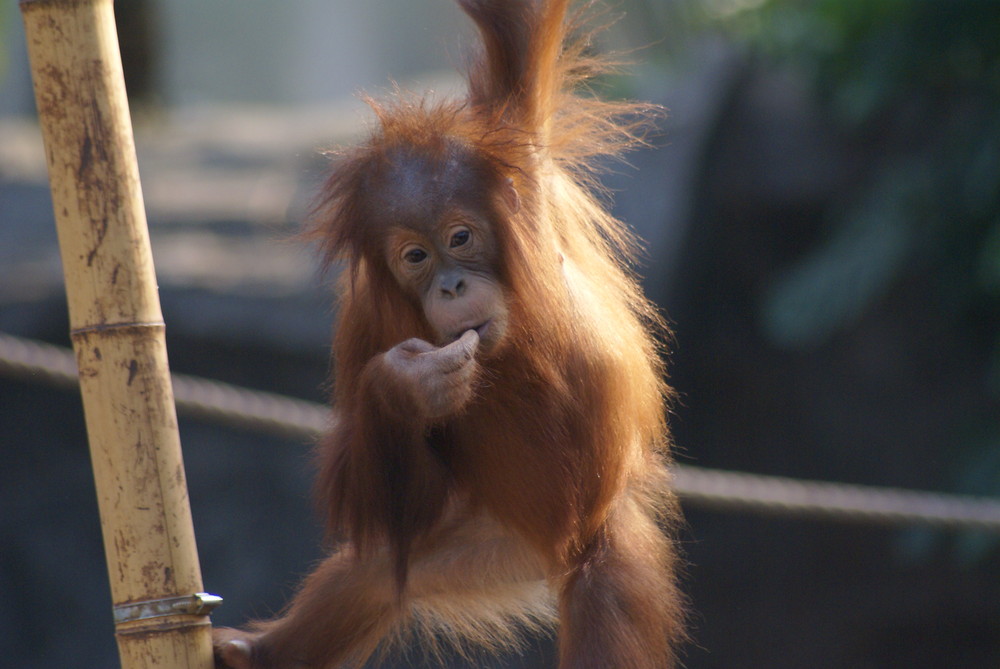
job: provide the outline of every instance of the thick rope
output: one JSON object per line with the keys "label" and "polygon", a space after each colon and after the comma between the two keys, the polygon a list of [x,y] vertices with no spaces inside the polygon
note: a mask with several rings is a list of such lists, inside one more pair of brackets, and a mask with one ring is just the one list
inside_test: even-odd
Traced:
{"label": "thick rope", "polygon": [[811,481],[772,476],[767,476],[678,465],[675,469],[675,487],[686,503],[708,508],[751,511],[764,514],[822,517],[860,523],[917,524],[1000,532],[1000,499],[936,493],[891,488]]}
{"label": "thick rope", "polygon": [[[312,439],[327,427],[330,411],[323,405],[264,392],[248,390],[227,384],[174,373],[172,379],[176,405],[179,413],[250,430],[263,430],[285,437],[296,439]],[[66,388],[74,388],[78,385],[76,358],[72,350],[40,342],[17,337],[0,332],[0,375]]]}
{"label": "thick rope", "polygon": [[[818,482],[707,469],[677,464],[674,468],[674,487],[685,503],[710,508],[780,515],[838,519],[846,521],[891,524],[919,524],[1000,532],[1000,500],[995,499],[833,483]],[[311,441],[328,426],[329,410],[323,405],[178,374],[172,376],[177,411],[187,415],[250,430],[264,430],[286,438]],[[77,386],[77,370],[74,354],[68,349],[0,333],[0,375],[67,388]]]}

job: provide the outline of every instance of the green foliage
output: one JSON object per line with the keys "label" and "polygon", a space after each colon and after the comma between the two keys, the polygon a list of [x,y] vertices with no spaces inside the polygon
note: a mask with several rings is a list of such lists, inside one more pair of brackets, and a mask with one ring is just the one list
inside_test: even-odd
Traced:
{"label": "green foliage", "polygon": [[869,305],[885,294],[901,269],[914,242],[914,232],[908,224],[917,214],[919,180],[909,170],[901,168],[886,175],[858,207],[840,216],[828,239],[814,252],[800,259],[764,297],[762,320],[764,329],[771,340],[784,346],[805,347],[823,344],[845,325],[855,322]]}
{"label": "green foliage", "polygon": [[764,54],[794,60],[798,65],[813,69],[818,86],[844,120],[863,123],[880,110],[921,88],[926,94],[941,95],[974,88],[996,94],[1000,88],[998,61],[1000,54],[1000,5],[990,0],[770,0],[757,11],[734,15],[727,26],[747,39]]}
{"label": "green foliage", "polygon": [[[766,308],[769,330],[777,339],[792,342],[824,338],[832,325],[794,323],[789,313],[794,303],[808,304],[810,294],[838,307],[817,317],[830,322],[837,314],[846,326],[878,297],[904,263],[900,262],[901,247],[907,246],[911,255],[931,259],[945,281],[967,302],[995,305],[1000,288],[1000,44],[1000,3],[958,0],[773,0],[754,11],[733,16],[728,24],[763,55],[799,66],[814,80],[816,91],[845,132],[877,141],[914,113],[928,126],[917,133],[899,134],[914,145],[886,147],[897,155],[875,167],[871,186],[859,205],[833,214],[828,241],[790,273],[784,286],[775,286]],[[910,166],[901,171],[900,160]]]}
{"label": "green foliage", "polygon": [[[875,148],[872,164],[865,166],[868,183],[837,211],[829,211],[825,239],[787,271],[762,299],[762,320],[766,334],[777,345],[800,348],[820,346],[840,332],[848,331],[868,310],[875,308],[903,273],[922,272],[937,290],[929,296],[966,336],[970,347],[993,347],[991,369],[983,369],[982,392],[1000,406],[1000,3],[990,0],[768,0],[755,8],[726,15],[718,20],[763,60],[797,68],[810,80],[827,113],[845,135]],[[953,464],[948,473],[952,490],[973,494],[1000,496],[1000,415],[968,417],[985,424],[955,426],[969,435],[942,449]],[[953,539],[952,552],[964,563],[977,562],[997,547],[997,537],[971,533]],[[936,533],[914,530],[902,544],[913,555],[924,555],[945,537]]]}
{"label": "green foliage", "polygon": [[[668,60],[683,34],[701,30],[720,32],[739,43],[759,62],[797,70],[809,81],[828,118],[856,146],[867,146],[872,158],[863,166],[863,185],[841,196],[826,214],[824,238],[786,270],[761,297],[761,319],[765,335],[777,346],[799,349],[819,348],[849,330],[883,301],[903,276],[922,276],[933,317],[953,319],[952,332],[962,332],[968,346],[993,361],[982,370],[981,394],[994,407],[1000,407],[1000,3],[996,0],[635,0],[641,20],[636,29],[668,36]],[[1000,410],[990,416],[970,415],[964,425],[955,425],[956,443],[942,445],[942,462],[951,462],[942,484],[962,493],[1000,496]],[[970,533],[954,539],[952,551],[963,562],[976,562],[998,546],[996,537]],[[923,555],[946,539],[939,532],[913,531],[902,544],[914,556]]]}

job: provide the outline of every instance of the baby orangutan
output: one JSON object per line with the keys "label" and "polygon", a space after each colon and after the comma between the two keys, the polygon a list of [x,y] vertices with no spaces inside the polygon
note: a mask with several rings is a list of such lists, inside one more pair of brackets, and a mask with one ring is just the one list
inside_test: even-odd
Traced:
{"label": "baby orangutan", "polygon": [[444,642],[496,650],[516,645],[521,633],[558,623],[559,666],[563,669],[661,669],[674,666],[676,645],[683,636],[681,597],[674,582],[675,550],[667,535],[678,515],[669,485],[664,374],[657,343],[663,324],[627,269],[634,239],[591,195],[591,161],[634,144],[640,105],[599,101],[571,90],[599,64],[577,43],[565,44],[567,0],[457,0],[479,29],[485,50],[468,75],[468,99],[438,103],[405,99],[373,106],[380,124],[369,140],[342,157],[326,184],[313,231],[331,264],[343,265],[334,348],[334,425],[321,442],[318,488],[337,546],[303,583],[282,616],[240,630],[216,629],[214,642],[220,668],[360,667],[372,655],[416,636],[431,649]]}

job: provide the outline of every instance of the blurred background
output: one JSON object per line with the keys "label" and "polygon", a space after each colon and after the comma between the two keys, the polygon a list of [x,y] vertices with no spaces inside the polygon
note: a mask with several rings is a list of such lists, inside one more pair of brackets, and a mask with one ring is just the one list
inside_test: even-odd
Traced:
{"label": "blurred background", "polygon": [[[600,85],[607,95],[656,101],[670,109],[652,148],[634,153],[607,178],[616,209],[646,240],[645,286],[675,327],[670,379],[681,395],[672,420],[681,463],[764,474],[1000,497],[1000,4],[994,0],[616,0],[601,48],[624,51],[635,66]],[[351,142],[369,121],[356,91],[379,93],[396,81],[409,90],[460,91],[454,72],[474,34],[449,0],[120,0],[116,12],[173,370],[322,402],[332,309],[311,252],[291,241],[326,165],[316,149]],[[683,537],[694,641],[685,651],[686,668],[1000,667],[1000,543],[994,534],[716,510],[688,504]],[[79,396],[26,377],[0,377],[0,665],[24,668],[117,666],[99,524]],[[320,554],[319,520],[309,504],[309,443],[182,417],[181,433],[206,589],[226,597],[213,622],[230,626],[277,610]],[[66,309],[46,175],[16,2],[0,7],[0,331],[69,346]],[[551,643],[533,639],[522,656],[452,666],[552,667]]]}

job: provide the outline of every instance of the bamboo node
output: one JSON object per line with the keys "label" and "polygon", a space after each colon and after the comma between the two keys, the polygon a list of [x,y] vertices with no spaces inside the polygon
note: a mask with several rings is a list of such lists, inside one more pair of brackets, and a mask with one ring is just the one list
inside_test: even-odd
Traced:
{"label": "bamboo node", "polygon": [[165,616],[178,615],[192,615],[201,616],[208,615],[223,602],[222,597],[206,593],[196,593],[192,595],[138,601],[114,606],[114,620],[116,625]]}
{"label": "bamboo node", "polygon": [[134,331],[155,330],[165,329],[164,321],[144,321],[112,323],[101,323],[75,328],[70,331],[70,336],[74,339],[81,336],[85,336],[94,333],[102,333],[117,330]]}

